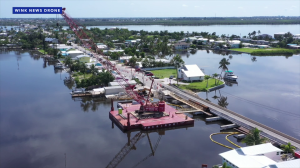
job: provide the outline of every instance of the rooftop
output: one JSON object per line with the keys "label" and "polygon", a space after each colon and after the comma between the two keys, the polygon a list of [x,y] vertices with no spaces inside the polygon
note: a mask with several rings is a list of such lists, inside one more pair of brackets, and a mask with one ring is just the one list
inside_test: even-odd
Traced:
{"label": "rooftop", "polygon": [[185,68],[181,70],[185,73],[185,75],[188,77],[194,77],[205,76],[204,74],[196,64],[192,64],[194,65],[184,65]]}

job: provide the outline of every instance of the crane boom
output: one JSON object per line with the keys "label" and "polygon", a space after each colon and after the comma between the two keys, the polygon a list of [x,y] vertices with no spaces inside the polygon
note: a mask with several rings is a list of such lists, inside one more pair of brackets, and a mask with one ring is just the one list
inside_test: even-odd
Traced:
{"label": "crane boom", "polygon": [[[65,12],[66,8],[62,8],[62,14],[61,14],[71,29],[82,42],[83,43],[85,47],[89,47],[94,46],[96,49],[96,51],[100,51],[99,57],[97,53],[92,52],[97,58],[100,63],[101,61],[102,65],[106,64],[105,68],[108,72],[114,76],[116,80],[119,84],[125,90],[127,94],[142,105],[144,104],[143,101],[145,102],[145,101],[144,97],[140,96],[136,93],[133,92],[133,89],[134,85],[129,84],[129,83],[124,77],[118,69],[107,59],[104,64],[104,60],[100,58],[106,58],[101,50],[97,50],[98,48],[97,46],[89,36],[85,33],[83,29],[84,27],[80,25]],[[116,72],[114,73],[111,70],[112,67],[112,70]],[[118,78],[115,77],[119,76],[118,77]]]}
{"label": "crane boom", "polygon": [[129,144],[131,145],[129,145],[125,144],[124,146],[114,158],[107,166],[106,168],[115,168],[125,157],[131,150],[136,143],[146,135],[144,133],[142,136],[142,132],[137,133],[132,139],[131,139]]}

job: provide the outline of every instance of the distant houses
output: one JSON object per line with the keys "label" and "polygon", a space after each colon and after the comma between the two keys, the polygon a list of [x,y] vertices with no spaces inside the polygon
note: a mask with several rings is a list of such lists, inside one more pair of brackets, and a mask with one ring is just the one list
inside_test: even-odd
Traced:
{"label": "distant houses", "polygon": [[174,48],[177,50],[185,50],[189,48],[190,46],[190,44],[185,42],[179,42],[174,44]]}

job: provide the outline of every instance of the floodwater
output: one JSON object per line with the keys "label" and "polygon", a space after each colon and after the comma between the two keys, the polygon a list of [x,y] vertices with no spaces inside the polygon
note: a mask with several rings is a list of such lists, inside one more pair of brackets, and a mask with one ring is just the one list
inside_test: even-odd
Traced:
{"label": "floodwater", "polygon": [[[217,154],[230,150],[214,143],[209,139],[209,135],[220,131],[220,126],[228,122],[220,122],[206,123],[202,117],[195,117],[195,123],[193,127],[148,133],[150,143],[146,134],[142,134],[140,140],[131,148],[127,148],[128,136],[132,138],[140,132],[124,133],[117,127],[113,125],[109,118],[110,102],[100,98],[72,99],[69,93],[72,86],[64,86],[63,79],[69,75],[65,72],[55,71],[53,65],[44,64],[43,59],[33,56],[33,52],[0,51],[0,149],[1,167],[36,168],[58,167],[81,168],[106,167],[113,160],[113,166],[122,167],[201,167],[202,163],[210,166],[221,163],[221,157]],[[299,114],[299,75],[300,71],[299,56],[286,58],[282,56],[278,57],[257,57],[257,62],[252,62],[250,56],[246,54],[233,55],[229,68],[239,76],[238,85],[228,86],[216,92],[217,95],[228,96],[228,108],[293,136],[299,139],[299,120],[282,113],[274,112],[230,96],[227,93],[278,109]],[[219,73],[218,62],[225,56],[204,51],[197,51],[197,53],[183,58],[187,64],[196,64],[203,68],[207,74]],[[215,135],[214,139],[229,146],[233,146],[225,140],[225,135]],[[208,94],[208,99],[215,102],[212,98],[215,94],[214,92]],[[150,142],[155,150],[154,156],[151,156]],[[206,94],[201,92],[200,96],[206,98]],[[236,142],[236,138],[230,137],[231,141]],[[116,155],[123,149],[123,155]],[[241,146],[245,145],[237,142]]]}

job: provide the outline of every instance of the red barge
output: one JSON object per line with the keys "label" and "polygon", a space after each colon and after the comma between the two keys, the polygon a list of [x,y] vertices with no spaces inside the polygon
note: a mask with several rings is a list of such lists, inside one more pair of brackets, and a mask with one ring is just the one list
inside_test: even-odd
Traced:
{"label": "red barge", "polygon": [[[132,102],[118,102],[118,111],[115,111],[113,107],[113,100],[112,103],[112,109],[109,115],[110,119],[121,129],[124,131],[133,130],[133,129],[148,130],[159,129],[163,128],[180,127],[187,125],[194,126],[194,120],[186,115],[181,113],[177,114],[177,110],[163,102],[164,106],[164,112],[156,113],[158,112],[146,112],[139,114],[138,112],[141,106],[142,105],[138,103],[136,104]],[[161,102],[157,103],[159,109],[159,103]]]}

